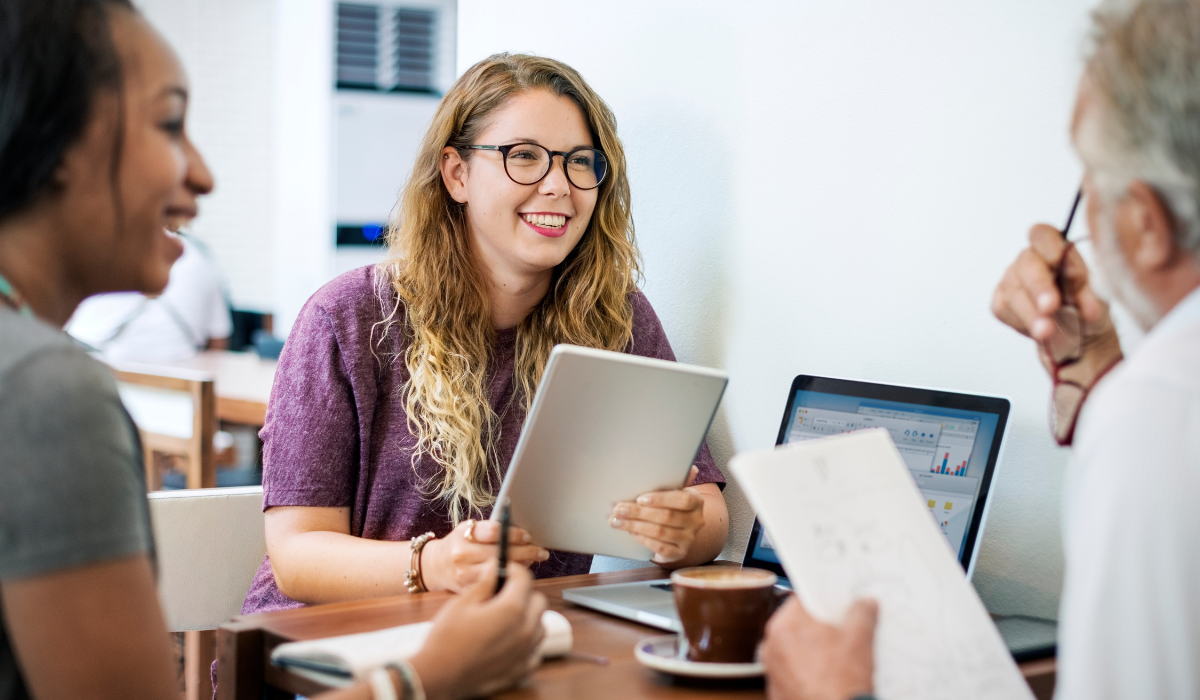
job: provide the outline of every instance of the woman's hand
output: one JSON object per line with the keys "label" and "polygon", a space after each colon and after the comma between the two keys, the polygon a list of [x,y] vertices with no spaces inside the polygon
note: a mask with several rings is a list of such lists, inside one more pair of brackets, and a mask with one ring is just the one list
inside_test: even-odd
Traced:
{"label": "woman's hand", "polygon": [[532,576],[525,567],[514,564],[507,566],[508,580],[501,592],[493,597],[492,592],[496,576],[495,559],[480,570],[479,579],[445,604],[434,619],[433,627],[421,650],[410,660],[430,700],[455,700],[462,698],[486,696],[518,683],[533,670],[538,662],[535,653],[544,635],[541,618],[548,604],[543,594],[532,592]]}
{"label": "woman's hand", "polygon": [[[699,470],[693,465],[687,481],[688,486],[678,490],[650,492],[639,496],[635,502],[622,502],[615,505],[610,521],[611,527],[627,531],[654,553],[653,561],[658,564],[689,565],[710,560],[720,552],[727,534],[727,515],[719,489],[713,483],[692,487]],[[706,504],[713,510],[721,510],[706,519]],[[704,546],[697,547],[698,541],[703,541]],[[712,545],[715,537],[715,551]]]}
{"label": "woman's hand", "polygon": [[[494,521],[463,521],[444,538],[432,540],[426,545],[421,555],[422,576],[428,590],[445,590],[460,592],[480,580],[491,563],[495,561],[499,536],[499,524]],[[509,527],[509,560],[526,566],[548,559],[549,551],[534,544],[528,532],[519,527]]]}

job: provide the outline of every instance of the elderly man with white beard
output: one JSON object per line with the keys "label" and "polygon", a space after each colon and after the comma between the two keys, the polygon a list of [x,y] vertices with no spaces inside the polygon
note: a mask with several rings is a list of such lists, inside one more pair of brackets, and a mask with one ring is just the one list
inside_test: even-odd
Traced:
{"label": "elderly man with white beard", "polygon": [[[1064,489],[1063,530],[1066,572],[1059,619],[1057,700],[1135,700],[1200,698],[1200,0],[1143,0],[1102,6],[1094,15],[1092,48],[1078,94],[1070,132],[1086,171],[1082,189],[1096,268],[1091,272],[1063,232],[1045,224],[1032,227],[1029,245],[1010,266],[994,293],[993,311],[1000,320],[1033,340],[1054,384],[1051,412],[1055,438],[1073,449]],[[771,620],[762,653],[768,676],[768,696],[775,699],[840,700],[872,697],[874,604],[858,602],[839,627],[816,621],[793,599]],[[1107,306],[1090,282],[1102,277],[1113,301],[1124,306],[1148,334],[1136,351],[1124,358]]]}

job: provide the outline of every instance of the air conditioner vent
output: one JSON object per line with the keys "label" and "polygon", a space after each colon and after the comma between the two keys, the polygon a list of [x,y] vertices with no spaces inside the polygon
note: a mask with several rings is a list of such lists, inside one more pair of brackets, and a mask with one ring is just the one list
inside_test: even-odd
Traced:
{"label": "air conditioner vent", "polygon": [[433,88],[433,78],[435,62],[435,41],[436,13],[429,10],[416,10],[400,8],[395,11],[394,26],[394,47],[395,88],[429,90]]}
{"label": "air conditioner vent", "polygon": [[378,81],[379,29],[380,8],[376,6],[345,3],[338,3],[337,8],[336,77],[338,87],[375,89]]}
{"label": "air conditioner vent", "polygon": [[437,10],[349,3],[337,3],[337,17],[336,86],[341,89],[433,92],[435,88],[438,14]]}

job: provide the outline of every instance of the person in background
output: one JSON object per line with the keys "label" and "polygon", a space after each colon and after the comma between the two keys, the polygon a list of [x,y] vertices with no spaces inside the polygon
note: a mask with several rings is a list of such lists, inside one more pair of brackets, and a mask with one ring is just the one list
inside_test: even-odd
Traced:
{"label": "person in background", "polygon": [[[264,428],[264,503],[268,552],[242,607],[249,613],[316,603],[430,590],[458,591],[478,580],[496,545],[497,525],[487,519],[553,345],[567,343],[670,360],[675,358],[659,320],[636,284],[638,263],[624,154],[612,112],[576,71],[557,60],[499,53],[470,67],[446,93],[425,136],[389,235],[390,260],[343,274],[314,294],[300,314],[281,356]],[[686,488],[645,494],[633,502],[616,504],[609,526],[625,530],[653,552],[655,562],[671,568],[708,562],[722,550],[729,527],[721,474],[703,445]],[[510,556],[543,577],[588,573],[592,556],[546,551],[513,527]]]}
{"label": "person in background", "polygon": [[[1083,191],[1096,269],[1090,270],[1060,230],[1042,224],[1030,230],[1030,245],[1008,269],[996,290],[992,310],[1001,321],[1035,340],[1054,385],[1055,438],[1073,447],[1064,490],[1063,524],[1065,577],[1060,607],[1056,699],[1061,700],[1182,700],[1200,697],[1200,514],[1195,502],[1200,489],[1200,8],[1198,0],[1141,0],[1135,3],[1105,4],[1093,14],[1093,47],[1078,91],[1071,131],[1075,148],[1085,167]],[[841,700],[871,692],[874,607],[860,602],[840,627],[813,620],[794,599],[770,623],[763,651],[770,697]],[[1137,350],[1125,358],[1098,288],[1106,288],[1148,334]]]}
{"label": "person in background", "polygon": [[[188,90],[178,58],[127,0],[6,0],[0,4],[0,214],[0,700],[178,698],[180,694],[154,578],[154,553],[137,432],[120,402],[112,375],[60,330],[83,299],[99,292],[133,291],[153,296],[162,291],[183,246],[171,232],[195,217],[198,197],[212,190],[212,177],[185,132]],[[532,576],[520,566],[510,566],[506,587],[493,597],[494,563],[479,583],[441,609],[426,644],[416,656],[373,680],[372,688],[386,682],[404,699],[420,683],[429,698],[470,698],[514,683],[525,675],[542,634],[540,620],[546,599],[531,591]],[[373,697],[366,682],[336,694],[346,699]]]}
{"label": "person in background", "polygon": [[160,295],[146,295],[134,292],[105,293],[87,298],[79,306],[66,326],[66,332],[101,353],[106,360],[121,362],[164,362],[189,358],[204,349],[225,349],[232,330],[232,323],[228,305],[222,292],[216,268],[200,245],[182,234],[183,253],[171,269],[169,283]]}

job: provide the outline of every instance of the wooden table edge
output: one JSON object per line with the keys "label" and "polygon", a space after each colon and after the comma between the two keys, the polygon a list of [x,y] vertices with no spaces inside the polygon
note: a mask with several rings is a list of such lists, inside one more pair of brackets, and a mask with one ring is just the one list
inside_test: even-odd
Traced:
{"label": "wooden table edge", "polygon": [[256,426],[264,426],[267,404],[262,402],[250,399],[223,397],[218,393],[216,397],[216,414],[218,419],[234,423]]}
{"label": "wooden table edge", "polygon": [[[358,615],[382,608],[440,607],[453,594],[438,592],[359,600],[239,616],[219,628],[217,634],[219,700],[238,700],[245,698],[272,697],[272,689],[308,696],[329,688],[270,664],[270,653],[280,644],[297,639],[280,632],[280,621],[315,623],[323,618],[342,617],[348,613]],[[669,577],[669,572],[658,566],[639,569],[546,579],[535,581],[535,588],[562,605],[604,617],[609,616],[582,608],[562,599],[561,590],[572,587],[651,580]],[[1057,663],[1056,656],[1017,663],[1021,673],[1039,700],[1052,697],[1056,675]],[[347,634],[371,630],[359,629],[339,633]],[[371,629],[383,629],[393,625],[380,624]],[[430,620],[432,614],[418,616]]]}

